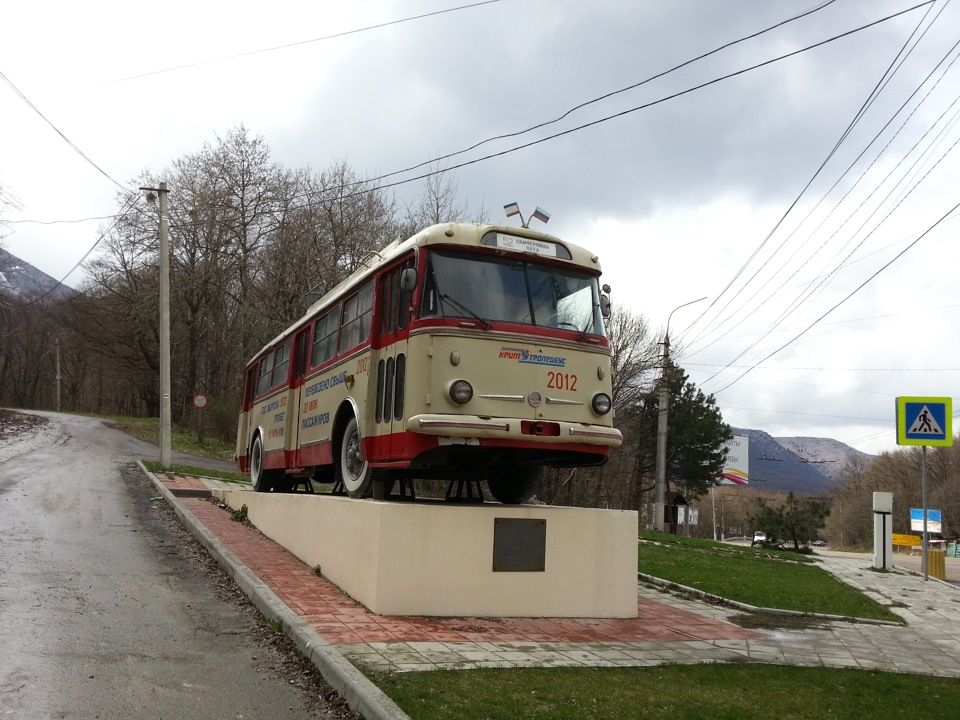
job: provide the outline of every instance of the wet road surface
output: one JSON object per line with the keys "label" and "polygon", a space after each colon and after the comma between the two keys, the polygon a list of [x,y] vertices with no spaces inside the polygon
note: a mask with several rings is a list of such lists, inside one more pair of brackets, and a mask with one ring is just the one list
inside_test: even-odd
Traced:
{"label": "wet road surface", "polygon": [[4,441],[0,452],[0,718],[322,718],[343,716],[316,696],[316,688],[300,689],[299,668],[262,638],[270,631],[258,624],[254,613],[226,582],[215,578],[202,551],[173,520],[165,502],[156,502],[152,488],[133,464],[134,457],[152,457],[157,450],[93,418],[46,414],[52,421],[35,433]]}

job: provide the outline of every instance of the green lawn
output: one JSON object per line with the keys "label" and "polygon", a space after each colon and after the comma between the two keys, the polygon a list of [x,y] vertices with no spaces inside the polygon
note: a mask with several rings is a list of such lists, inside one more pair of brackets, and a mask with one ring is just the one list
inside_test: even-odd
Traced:
{"label": "green lawn", "polygon": [[955,718],[960,697],[960,680],[859,670],[795,667],[739,663],[641,668],[606,668],[502,669],[405,673],[374,678],[383,690],[414,720],[528,720],[535,717],[553,720],[674,720],[681,717],[702,720],[863,720],[899,720],[907,715],[932,720]]}
{"label": "green lawn", "polygon": [[[229,461],[233,459],[235,450],[234,445],[206,435],[202,441],[194,430],[175,425],[172,429],[171,440],[171,445],[175,450],[202,457]],[[142,440],[155,444],[159,444],[159,420],[155,418],[141,418],[114,416],[104,418],[114,423],[122,430]]]}
{"label": "green lawn", "polygon": [[[640,572],[733,600],[760,607],[885,620],[900,622],[899,616],[834,577],[811,561],[809,557],[781,551],[769,551],[702,540],[691,542],[665,541],[654,535],[657,541],[645,540],[640,542],[638,549],[638,568]],[[643,537],[652,538],[646,532]]]}

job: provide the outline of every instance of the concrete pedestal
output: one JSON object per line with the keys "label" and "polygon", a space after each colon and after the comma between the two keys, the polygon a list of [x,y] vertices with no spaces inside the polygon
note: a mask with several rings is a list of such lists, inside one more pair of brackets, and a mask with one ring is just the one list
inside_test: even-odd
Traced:
{"label": "concrete pedestal", "polygon": [[[637,543],[638,521],[637,512],[530,505],[452,505],[441,501],[403,502],[361,501],[327,495],[256,493],[245,491],[215,491],[216,495],[234,510],[246,503],[249,520],[268,537],[282,545],[310,567],[320,566],[324,576],[375,614],[486,617],[572,617],[637,618]],[[532,569],[517,570],[504,547],[504,527],[538,527],[533,557],[543,559]],[[498,562],[494,562],[494,540],[500,543]],[[524,561],[525,547],[512,554]]]}

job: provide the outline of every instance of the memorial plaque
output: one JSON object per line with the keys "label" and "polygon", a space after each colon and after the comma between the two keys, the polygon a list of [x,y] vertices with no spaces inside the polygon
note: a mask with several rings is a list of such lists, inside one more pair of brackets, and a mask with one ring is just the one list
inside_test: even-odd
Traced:
{"label": "memorial plaque", "polygon": [[494,518],[493,572],[545,572],[546,519],[500,518]]}

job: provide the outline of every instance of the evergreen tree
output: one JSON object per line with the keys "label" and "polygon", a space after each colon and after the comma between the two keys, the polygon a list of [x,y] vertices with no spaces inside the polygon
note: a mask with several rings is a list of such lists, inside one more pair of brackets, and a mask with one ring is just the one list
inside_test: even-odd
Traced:
{"label": "evergreen tree", "polygon": [[[688,375],[678,366],[671,364],[664,375],[669,388],[667,443],[667,499],[672,498],[677,488],[688,502],[705,494],[717,481],[724,468],[726,443],[732,436],[729,426],[725,423],[712,395],[707,395],[689,380]],[[640,396],[634,404],[622,411],[623,430],[634,459],[634,475],[637,480],[637,508],[642,497],[652,489],[656,473],[656,454],[659,411],[659,386],[655,385]]]}

